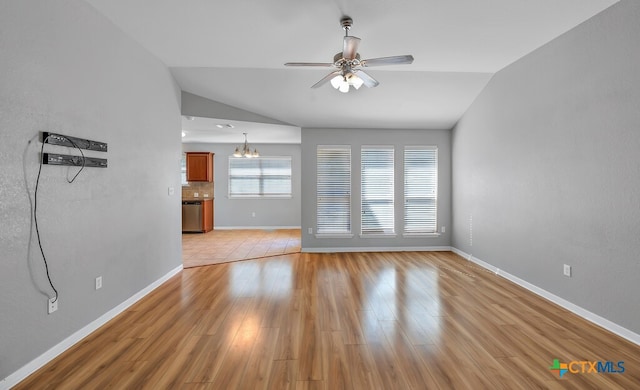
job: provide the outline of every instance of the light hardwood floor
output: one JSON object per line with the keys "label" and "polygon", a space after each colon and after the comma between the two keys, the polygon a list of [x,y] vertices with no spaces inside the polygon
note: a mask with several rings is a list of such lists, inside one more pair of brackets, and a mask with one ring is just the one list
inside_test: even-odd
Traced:
{"label": "light hardwood floor", "polygon": [[[327,389],[550,389],[561,388],[637,389],[640,382],[640,348],[449,252],[420,253],[380,253],[297,254],[186,269],[101,328],[18,385],[16,389]],[[555,358],[562,362],[589,361],[624,361],[625,373],[566,373],[561,379],[550,368]]]}
{"label": "light hardwood floor", "polygon": [[274,230],[252,229],[240,230],[213,230],[206,233],[182,234],[183,256],[183,264],[184,268],[200,266],[286,254],[300,253],[301,235],[300,229],[280,229]]}

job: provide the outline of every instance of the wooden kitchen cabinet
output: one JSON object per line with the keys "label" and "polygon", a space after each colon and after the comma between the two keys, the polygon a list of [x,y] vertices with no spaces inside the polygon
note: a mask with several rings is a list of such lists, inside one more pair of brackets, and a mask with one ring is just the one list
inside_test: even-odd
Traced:
{"label": "wooden kitchen cabinet", "polygon": [[203,219],[203,232],[208,232],[213,230],[213,220],[214,216],[213,205],[213,200],[209,199],[204,201],[202,205]]}
{"label": "wooden kitchen cabinet", "polygon": [[213,162],[213,158],[214,154],[209,152],[186,152],[186,172],[187,182],[213,182],[213,171],[214,167]]}

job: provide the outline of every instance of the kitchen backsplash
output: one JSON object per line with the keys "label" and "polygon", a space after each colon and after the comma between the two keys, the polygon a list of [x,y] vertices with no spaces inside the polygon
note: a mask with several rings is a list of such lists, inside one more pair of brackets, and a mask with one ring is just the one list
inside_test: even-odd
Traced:
{"label": "kitchen backsplash", "polygon": [[190,182],[186,185],[182,185],[182,198],[194,198],[196,193],[198,193],[198,198],[214,198],[214,182]]}

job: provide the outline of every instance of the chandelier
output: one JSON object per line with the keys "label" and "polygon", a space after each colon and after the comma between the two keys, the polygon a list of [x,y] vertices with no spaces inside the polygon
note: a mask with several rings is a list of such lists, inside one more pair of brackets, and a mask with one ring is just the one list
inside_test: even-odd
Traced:
{"label": "chandelier", "polygon": [[243,133],[245,138],[244,143],[241,148],[239,145],[235,150],[233,154],[234,157],[239,157],[250,158],[259,157],[259,155],[258,150],[254,148],[253,152],[249,146],[247,139],[247,132]]}

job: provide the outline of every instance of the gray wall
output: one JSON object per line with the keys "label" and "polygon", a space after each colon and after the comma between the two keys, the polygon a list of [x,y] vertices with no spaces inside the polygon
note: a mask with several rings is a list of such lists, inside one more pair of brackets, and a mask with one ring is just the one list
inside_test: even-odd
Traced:
{"label": "gray wall", "polygon": [[[623,0],[595,17],[497,73],[454,130],[452,135],[454,232],[453,246],[522,279],[635,332],[640,332],[640,294],[638,254],[640,250],[640,130],[640,2]],[[573,278],[564,277],[562,272],[564,263],[573,266]]]}
{"label": "gray wall", "polygon": [[[251,144],[251,148],[257,148],[262,156],[292,156],[292,197],[288,199],[228,199],[228,159],[238,145],[233,144],[189,143],[183,145],[183,151],[202,151],[215,153],[214,160],[214,229],[252,227],[301,227],[301,160],[300,156],[301,146],[297,144]],[[251,213],[255,211],[255,218]]]}
{"label": "gray wall", "polygon": [[[420,248],[450,245],[451,205],[451,180],[450,130],[388,130],[350,129],[346,130],[336,129],[317,129],[303,128],[302,133],[302,175],[303,179],[302,198],[302,250],[322,250],[330,248],[339,250],[374,249],[393,249]],[[309,227],[316,231],[316,158],[317,145],[351,145],[352,157],[352,197],[351,201],[352,213],[352,228],[353,238],[317,238],[312,234],[308,234]],[[402,154],[405,145],[434,145],[438,147],[438,227],[446,226],[446,232],[437,237],[402,237],[403,211],[402,205],[403,193],[403,171]],[[396,169],[395,174],[395,196],[396,202],[395,217],[397,237],[391,238],[360,238],[360,150],[362,145],[394,145]]]}
{"label": "gray wall", "polygon": [[[180,92],[165,66],[135,43],[82,0],[14,0],[0,2],[0,177],[0,362],[0,379],[6,377],[181,264],[179,173],[180,145]],[[49,316],[46,309],[47,295],[54,296],[47,282],[35,237],[30,237],[30,203],[25,184],[25,174],[32,196],[38,167],[40,142],[31,140],[43,129],[108,142],[108,169],[86,168],[71,185],[65,181],[76,169],[43,166],[38,199],[38,221],[52,279],[60,293],[58,311]],[[44,151],[75,154],[71,149],[47,146]],[[103,276],[103,289],[94,291],[94,278]],[[168,196],[168,186],[175,187],[175,196]]]}
{"label": "gray wall", "polygon": [[233,120],[283,125],[287,125],[286,123],[251,112],[235,107],[199,96],[188,92],[183,91],[181,95],[181,111],[183,115],[188,116],[202,117]]}

